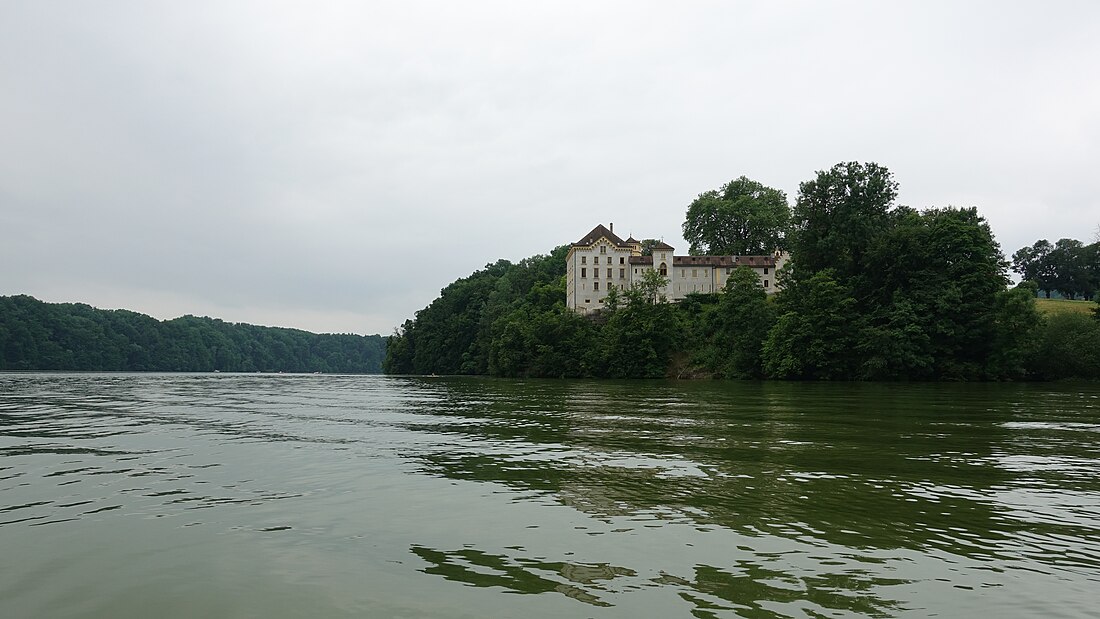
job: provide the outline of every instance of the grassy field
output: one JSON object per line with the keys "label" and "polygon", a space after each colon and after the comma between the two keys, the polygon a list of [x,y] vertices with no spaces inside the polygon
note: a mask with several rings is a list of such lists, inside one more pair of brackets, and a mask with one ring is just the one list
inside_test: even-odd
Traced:
{"label": "grassy field", "polygon": [[1037,303],[1038,308],[1043,314],[1066,313],[1076,313],[1089,314],[1098,306],[1095,302],[1089,301],[1058,299],[1052,299],[1038,298]]}

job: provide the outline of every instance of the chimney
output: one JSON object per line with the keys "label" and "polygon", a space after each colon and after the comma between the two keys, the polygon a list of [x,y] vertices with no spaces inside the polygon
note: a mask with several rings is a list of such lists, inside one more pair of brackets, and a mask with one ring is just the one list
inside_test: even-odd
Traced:
{"label": "chimney", "polygon": [[609,225],[610,226],[609,229],[612,234],[614,233],[614,225],[612,221]]}

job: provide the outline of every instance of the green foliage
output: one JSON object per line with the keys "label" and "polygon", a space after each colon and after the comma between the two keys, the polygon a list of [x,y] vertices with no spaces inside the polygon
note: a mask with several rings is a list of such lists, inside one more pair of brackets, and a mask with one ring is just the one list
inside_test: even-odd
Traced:
{"label": "green foliage", "polygon": [[438,298],[390,338],[384,369],[387,373],[434,374],[483,374],[512,377],[571,377],[588,376],[629,378],[664,376],[678,344],[679,323],[673,306],[659,302],[667,280],[654,271],[634,288],[624,293],[614,290],[609,294],[607,308],[597,320],[581,317],[566,308],[564,275],[567,246],[556,248],[550,255],[532,257],[514,265],[503,260],[446,287]]}
{"label": "green foliage", "polygon": [[632,288],[632,292],[636,293],[633,297],[628,293],[628,301],[641,302],[652,304],[663,302],[667,299],[662,291],[667,287],[669,280],[667,277],[663,276],[655,269],[648,269],[643,271],[641,280],[635,283]]}
{"label": "green foliage", "polygon": [[1034,282],[1048,299],[1055,286],[1055,276],[1049,256],[1054,247],[1050,242],[1044,239],[1035,242],[1032,246],[1019,249],[1012,255],[1012,263],[1013,269],[1022,276],[1024,280]]}
{"label": "green foliage", "polygon": [[756,273],[748,267],[739,267],[729,276],[724,290],[719,294],[716,308],[707,314],[704,323],[706,327],[705,342],[702,347],[702,362],[720,376],[742,379],[755,379],[763,377],[763,345],[769,331],[777,320],[774,304],[769,302]]}
{"label": "green foliage", "polygon": [[515,264],[501,260],[447,286],[433,303],[419,312],[389,339],[384,372],[395,374],[487,374],[499,376],[563,377],[588,375],[594,326],[591,322],[567,310],[565,306],[565,257],[569,246],[560,246],[548,255],[533,256]]}
{"label": "green foliage", "polygon": [[645,256],[649,256],[653,255],[653,250],[656,246],[661,244],[662,240],[649,238],[650,239],[644,239],[640,242],[641,248],[641,255]]}
{"label": "green foliage", "polygon": [[785,249],[785,241],[791,217],[786,195],[781,191],[741,176],[718,189],[702,193],[689,205],[683,227],[684,239],[690,242],[690,254],[731,255],[755,255],[770,254],[777,249]]}
{"label": "green foliage", "polygon": [[0,297],[0,370],[141,371],[209,371],[238,372],[271,371],[301,372],[376,373],[381,370],[385,341],[379,336],[314,334],[298,330],[229,323],[216,319],[187,316],[163,322],[144,315],[124,310],[99,310],[83,304],[48,304],[28,296]]}
{"label": "green foliage", "polygon": [[1035,300],[1036,288],[1034,283],[1026,282],[1014,288],[997,293],[993,315],[994,338],[990,362],[990,376],[996,378],[1018,379],[1027,377],[1030,371],[1029,360],[1033,358],[1037,349],[1042,317]]}
{"label": "green foliage", "polygon": [[1084,299],[1091,298],[1100,287],[1100,241],[1087,245],[1075,239],[1062,238],[1053,244],[1044,239],[1035,242],[1032,246],[1019,249],[1013,255],[1013,270],[1020,274],[1024,280],[1035,282],[1048,300],[1054,291],[1071,300],[1080,297]]}
{"label": "green foliage", "polygon": [[987,222],[972,208],[931,209],[921,212],[905,207],[891,207],[897,188],[887,170],[874,164],[840,164],[803,185],[797,205],[792,262],[795,268],[777,299],[784,314],[768,337],[765,358],[766,373],[771,377],[888,380],[973,380],[1019,378],[1026,374],[1025,362],[1038,315],[1033,301],[1022,291],[1007,291],[1006,264]]}
{"label": "green foliage", "polygon": [[860,316],[856,309],[856,302],[848,288],[836,280],[830,269],[816,273],[803,282],[797,282],[785,289],[779,302],[780,317],[769,333],[763,347],[764,369],[769,377],[788,379],[844,379],[852,377],[855,363],[853,352],[856,347]]}
{"label": "green foliage", "polygon": [[1100,322],[1086,315],[1073,313],[1047,315],[1037,330],[1034,347],[1030,355],[1028,366],[1035,378],[1046,380],[1073,378],[1100,379]]}
{"label": "green foliage", "polygon": [[[678,304],[662,303],[668,280],[652,269],[630,291],[609,293],[604,312],[584,319],[566,310],[564,283],[566,246],[515,265],[502,261],[453,284],[390,339],[385,368],[388,373],[486,373],[502,376],[662,377],[688,374],[747,379],[764,378],[811,380],[1004,380],[1069,376],[1096,377],[1095,353],[1100,346],[1091,339],[1100,322],[1088,316],[1042,318],[1036,306],[1034,283],[1008,289],[1007,264],[987,222],[972,208],[915,209],[893,206],[898,186],[884,166],[854,163],[840,163],[802,184],[794,213],[790,265],[776,276],[782,289],[769,299],[752,270],[738,268],[718,295],[691,295]],[[745,207],[765,190],[742,177],[718,191],[700,195],[683,229],[696,235],[693,249],[739,254],[764,252],[727,244],[746,235],[721,228],[723,214],[736,219],[736,213],[721,210]],[[1038,253],[1100,259],[1088,246],[1061,241],[1047,248],[1040,243],[1014,257],[1020,269]],[[1076,350],[1073,329],[1083,334]]]}
{"label": "green foliage", "polygon": [[838,163],[827,171],[820,171],[815,179],[801,184],[799,195],[793,210],[791,251],[796,260],[797,267],[811,273],[833,268],[837,277],[844,280],[866,268],[863,257],[868,246],[887,224],[888,213],[897,194],[897,184],[888,170],[874,163]]}
{"label": "green foliage", "polygon": [[647,290],[640,285],[627,292],[625,306],[611,313],[600,331],[598,364],[594,369],[596,375],[617,378],[657,378],[665,376],[668,372],[671,357],[679,342],[682,328],[674,307],[667,303],[655,303]]}

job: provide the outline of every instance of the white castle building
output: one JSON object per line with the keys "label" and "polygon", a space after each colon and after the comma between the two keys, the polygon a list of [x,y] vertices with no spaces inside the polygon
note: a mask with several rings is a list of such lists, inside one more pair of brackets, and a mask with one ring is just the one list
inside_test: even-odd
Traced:
{"label": "white castle building", "polygon": [[678,301],[693,293],[716,293],[723,289],[730,274],[739,266],[747,266],[757,273],[762,287],[770,294],[776,290],[775,273],[786,261],[788,254],[777,252],[773,255],[749,256],[676,256],[672,246],[662,242],[652,248],[652,255],[642,256],[642,243],[631,237],[624,241],[613,233],[613,223],[608,228],[600,224],[580,240],[572,244],[567,254],[567,306],[580,314],[604,308],[604,298],[613,287],[623,292],[641,280],[645,271],[656,269],[669,283],[659,292],[670,301]]}

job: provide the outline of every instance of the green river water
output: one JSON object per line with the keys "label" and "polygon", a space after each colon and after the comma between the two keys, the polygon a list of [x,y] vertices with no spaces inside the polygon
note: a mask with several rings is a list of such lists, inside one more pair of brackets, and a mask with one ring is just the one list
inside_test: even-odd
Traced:
{"label": "green river water", "polygon": [[476,378],[280,375],[0,374],[0,617],[264,617],[1094,617],[1100,615],[1100,384],[811,384],[708,382],[505,381]]}

